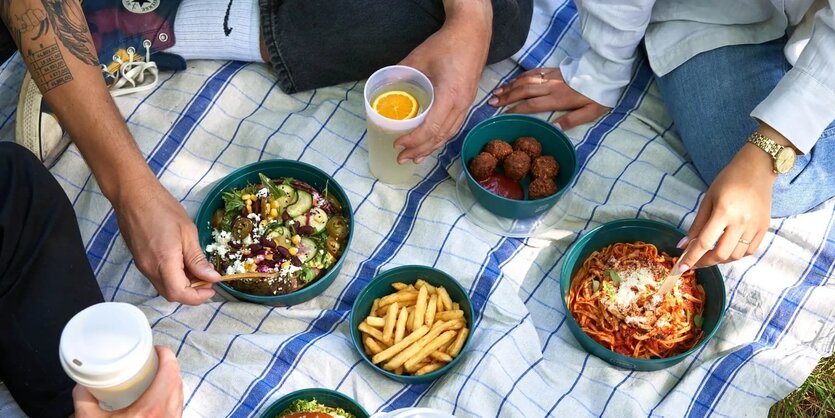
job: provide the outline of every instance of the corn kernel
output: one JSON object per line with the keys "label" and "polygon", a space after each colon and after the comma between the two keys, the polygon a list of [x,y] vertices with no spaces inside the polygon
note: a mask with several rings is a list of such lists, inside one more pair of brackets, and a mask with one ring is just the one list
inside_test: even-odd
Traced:
{"label": "corn kernel", "polygon": [[251,214],[252,212],[252,208],[251,204],[247,204],[246,206],[247,212]]}
{"label": "corn kernel", "polygon": [[273,260],[274,258],[273,259],[273,254],[269,253],[267,254],[265,254],[264,257],[266,260]]}
{"label": "corn kernel", "polygon": [[281,268],[284,269],[286,269],[290,267],[291,264],[290,261],[285,261],[281,264]]}
{"label": "corn kernel", "polygon": [[240,197],[244,200],[252,200],[252,195],[250,194],[245,194]]}
{"label": "corn kernel", "polygon": [[265,213],[269,213],[271,208],[271,205],[268,203],[266,203],[265,206]]}
{"label": "corn kernel", "polygon": [[278,211],[274,208],[273,207],[270,211],[269,216],[273,218],[277,218],[278,216]]}
{"label": "corn kernel", "polygon": [[261,220],[260,224],[265,226],[266,225],[270,222],[266,219],[262,220]]}
{"label": "corn kernel", "polygon": [[298,249],[295,247],[290,247],[288,250],[290,254],[290,255],[295,256],[298,254]]}
{"label": "corn kernel", "polygon": [[300,243],[301,238],[299,235],[295,235],[291,238],[291,242],[296,245],[299,245]]}
{"label": "corn kernel", "polygon": [[277,203],[276,199],[271,199],[269,203],[270,203],[271,207],[276,208],[278,207],[278,203]]}

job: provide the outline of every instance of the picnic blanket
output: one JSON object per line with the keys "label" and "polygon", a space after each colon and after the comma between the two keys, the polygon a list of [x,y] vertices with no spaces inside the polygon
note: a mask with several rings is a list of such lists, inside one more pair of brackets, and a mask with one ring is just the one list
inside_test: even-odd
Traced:
{"label": "picnic blanket", "polygon": [[[338,278],[322,295],[304,304],[282,309],[221,299],[195,308],[164,301],[136,268],[117,227],[114,214],[76,148],[72,146],[52,170],[74,205],[88,254],[106,300],[129,302],[142,308],[153,326],[155,342],[174,348],[182,365],[186,417],[258,416],[274,399],[299,388],[316,387],[334,388],[354,398],[372,413],[417,405],[450,411],[459,417],[622,416],[765,416],[769,407],[803,382],[819,359],[835,349],[835,290],[832,277],[835,266],[835,236],[833,202],[803,216],[772,220],[770,232],[755,255],[721,267],[727,282],[728,307],[721,329],[705,347],[676,366],[656,372],[636,372],[615,368],[586,353],[566,328],[558,284],[562,254],[581,234],[605,222],[622,218],[650,218],[688,228],[706,187],[694,170],[664,108],[649,67],[642,61],[616,109],[595,123],[569,131],[578,152],[580,171],[571,193],[569,214],[558,224],[549,241],[500,237],[472,225],[456,206],[455,180],[447,173],[455,167],[463,137],[476,123],[498,113],[486,103],[490,91],[527,69],[543,65],[553,66],[582,48],[575,5],[569,1],[538,1],[526,46],[511,59],[488,67],[462,131],[440,153],[424,162],[408,185],[395,186],[379,183],[369,174],[361,81],[293,95],[282,94],[268,66],[235,62],[190,62],[187,71],[161,74],[161,83],[150,92],[118,98],[117,103],[155,174],[192,215],[196,213],[210,184],[244,164],[264,159],[285,158],[309,162],[332,174],[347,192],[356,213],[355,237]],[[362,362],[350,343],[347,319],[353,301],[361,289],[379,272],[403,264],[427,264],[452,273],[470,291],[476,314],[473,341],[459,365],[432,384],[405,385],[386,379]],[[0,140],[13,140],[16,98],[25,67],[18,56],[0,68]],[[21,415],[5,387],[0,386],[0,417]]]}

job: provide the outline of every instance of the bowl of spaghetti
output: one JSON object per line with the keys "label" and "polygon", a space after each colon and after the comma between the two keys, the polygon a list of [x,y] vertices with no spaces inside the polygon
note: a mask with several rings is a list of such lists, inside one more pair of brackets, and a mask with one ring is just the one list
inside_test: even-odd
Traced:
{"label": "bowl of spaghetti", "polygon": [[714,335],[721,322],[726,303],[724,281],[721,273],[716,266],[688,271],[684,273],[670,292],[662,296],[655,294],[682,251],[675,246],[685,232],[671,225],[646,219],[625,219],[610,222],[595,228],[578,239],[566,253],[561,270],[560,285],[563,305],[569,314],[567,321],[569,328],[582,347],[590,353],[613,365],[628,369],[644,371],[656,370],[672,366],[699,349]]}

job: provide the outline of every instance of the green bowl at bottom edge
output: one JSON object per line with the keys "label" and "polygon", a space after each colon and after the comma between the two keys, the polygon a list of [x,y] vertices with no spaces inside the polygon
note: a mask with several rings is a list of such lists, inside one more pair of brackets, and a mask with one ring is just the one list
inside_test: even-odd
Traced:
{"label": "green bowl at bottom edge", "polygon": [[261,414],[261,418],[275,418],[290,406],[292,402],[298,399],[302,399],[309,400],[314,399],[321,404],[327,406],[332,407],[341,408],[350,413],[354,414],[356,418],[369,418],[368,412],[357,402],[343,393],[333,390],[321,388],[308,388],[295,391],[283,396],[274,402]]}
{"label": "green bowl at bottom edge", "polygon": [[[436,379],[453,368],[467,352],[474,332],[473,325],[474,313],[472,303],[465,290],[458,281],[445,272],[428,266],[414,265],[404,265],[387,270],[379,274],[359,293],[354,302],[349,319],[351,339],[354,347],[362,360],[376,371],[398,382],[409,384],[425,383]],[[457,302],[463,311],[470,331],[459,354],[447,365],[435,371],[421,376],[399,375],[388,371],[372,363],[371,359],[364,353],[360,333],[357,327],[368,315],[374,299],[396,292],[390,285],[398,281],[408,284],[414,284],[419,278],[434,286],[442,285],[447,291],[452,301]]]}
{"label": "green bowl at bottom edge", "polygon": [[570,286],[570,281],[583,262],[591,253],[614,243],[642,241],[655,245],[660,251],[672,256],[679,256],[683,251],[675,247],[686,232],[666,223],[645,219],[623,219],[606,223],[584,234],[566,251],[561,268],[560,287],[561,303],[566,313],[568,327],[583,348],[591,354],[615,366],[638,371],[653,371],[673,366],[698,350],[711,339],[720,326],[726,307],[726,298],[724,280],[720,270],[715,266],[695,270],[697,282],[703,286],[705,293],[705,305],[702,328],[704,332],[703,339],[688,351],[671,357],[656,359],[639,359],[615,353],[594,340],[583,331],[568,310],[566,299]]}

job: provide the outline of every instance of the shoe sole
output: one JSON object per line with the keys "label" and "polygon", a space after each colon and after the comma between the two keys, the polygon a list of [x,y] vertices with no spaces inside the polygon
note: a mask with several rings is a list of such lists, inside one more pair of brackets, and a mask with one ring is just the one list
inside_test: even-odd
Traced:
{"label": "shoe sole", "polygon": [[71,141],[64,134],[63,130],[54,115],[43,111],[42,106],[43,97],[27,70],[22,84],[17,108],[16,125],[16,142],[33,152],[48,168],[53,166],[68,147]]}

